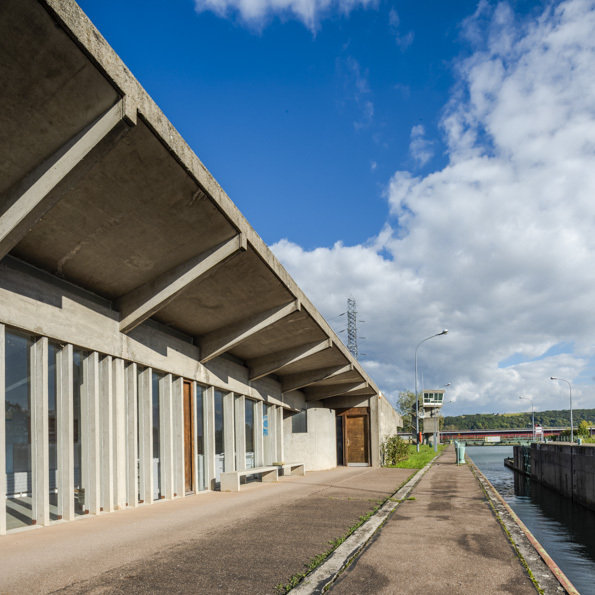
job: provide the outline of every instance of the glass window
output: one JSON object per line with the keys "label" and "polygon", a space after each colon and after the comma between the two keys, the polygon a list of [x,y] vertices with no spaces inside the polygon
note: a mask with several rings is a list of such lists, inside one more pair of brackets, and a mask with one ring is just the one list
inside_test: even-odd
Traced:
{"label": "glass window", "polygon": [[292,433],[307,433],[307,409],[303,408],[299,413],[292,415]]}
{"label": "glass window", "polygon": [[82,350],[74,349],[73,352],[73,432],[74,462],[74,491],[75,515],[83,515],[85,511],[85,493],[82,484],[82,422],[81,397],[83,382],[83,364],[86,354]]}
{"label": "glass window", "polygon": [[200,385],[196,385],[195,409],[196,421],[196,447],[197,461],[198,483],[198,489],[202,490],[206,489],[205,452],[204,427],[204,388]]}
{"label": "glass window", "polygon": [[153,450],[153,497],[155,500],[161,498],[160,455],[160,381],[163,375],[153,371],[152,376],[152,418]]}
{"label": "glass window", "polygon": [[225,471],[225,454],[224,431],[224,418],[223,403],[224,393],[216,390],[214,394],[215,442],[215,481],[220,482],[220,474]]}
{"label": "glass window", "polygon": [[254,414],[255,402],[249,399],[245,399],[245,438],[246,460],[246,468],[250,469],[255,467],[254,436]]}
{"label": "glass window", "polygon": [[215,391],[214,399],[215,419],[215,454],[218,455],[224,454],[224,425],[223,402],[223,393],[220,391]]}
{"label": "glass window", "polygon": [[32,463],[31,440],[31,363],[30,353],[33,342],[31,337],[6,331],[5,336],[5,402],[6,490],[6,522],[8,530],[33,524],[32,511]]}
{"label": "glass window", "polygon": [[57,357],[60,347],[53,343],[49,343],[48,348],[48,427],[49,461],[50,520],[58,520],[62,514],[58,507],[58,475],[57,436]]}

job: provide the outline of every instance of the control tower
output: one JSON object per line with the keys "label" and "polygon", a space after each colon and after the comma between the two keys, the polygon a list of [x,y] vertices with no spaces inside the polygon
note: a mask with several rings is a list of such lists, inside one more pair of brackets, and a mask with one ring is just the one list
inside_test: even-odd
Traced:
{"label": "control tower", "polygon": [[434,435],[438,436],[439,432],[439,412],[444,402],[444,389],[423,390],[422,414],[423,420],[423,441],[426,443],[433,443],[433,439]]}

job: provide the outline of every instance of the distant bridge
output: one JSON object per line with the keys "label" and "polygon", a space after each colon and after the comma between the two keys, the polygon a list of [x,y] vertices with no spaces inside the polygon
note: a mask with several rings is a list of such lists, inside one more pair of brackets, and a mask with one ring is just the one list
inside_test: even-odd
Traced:
{"label": "distant bridge", "polygon": [[[533,434],[533,430],[529,428],[521,429],[489,429],[459,430],[441,431],[440,434],[442,442],[450,440],[480,440],[485,442],[489,442],[491,437],[493,439],[499,437],[500,441],[532,440]],[[554,427],[550,428],[544,427],[542,437],[545,438],[553,436],[559,436],[567,427]]]}

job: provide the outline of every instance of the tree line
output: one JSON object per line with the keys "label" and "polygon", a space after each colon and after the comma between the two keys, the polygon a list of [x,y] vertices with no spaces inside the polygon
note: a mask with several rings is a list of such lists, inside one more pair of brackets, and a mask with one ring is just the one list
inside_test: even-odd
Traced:
{"label": "tree line", "polygon": [[[444,417],[444,430],[471,430],[494,429],[514,429],[531,427],[532,419],[532,413],[482,414],[476,414]],[[535,424],[547,427],[570,427],[570,410],[549,410],[535,413]],[[594,425],[591,420],[595,420],[595,409],[573,409],[573,424],[577,428],[581,421],[585,421],[589,425]]]}
{"label": "tree line", "polygon": [[[524,413],[484,414],[474,414],[454,416],[440,416],[440,429],[448,431],[467,430],[510,429],[531,428],[532,416],[531,412]],[[396,409],[403,419],[403,432],[415,432],[415,394],[410,391],[400,393],[397,398]],[[535,411],[535,424],[547,427],[570,427],[570,411],[566,410]],[[595,409],[573,409],[573,421],[576,428],[583,421],[590,425],[595,425]],[[420,392],[420,408],[422,404],[422,396]]]}

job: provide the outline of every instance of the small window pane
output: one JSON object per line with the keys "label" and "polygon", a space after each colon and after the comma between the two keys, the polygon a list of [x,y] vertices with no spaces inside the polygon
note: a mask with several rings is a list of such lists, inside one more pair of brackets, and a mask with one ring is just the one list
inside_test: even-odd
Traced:
{"label": "small window pane", "polygon": [[307,433],[307,409],[302,409],[299,413],[292,415],[292,433]]}

